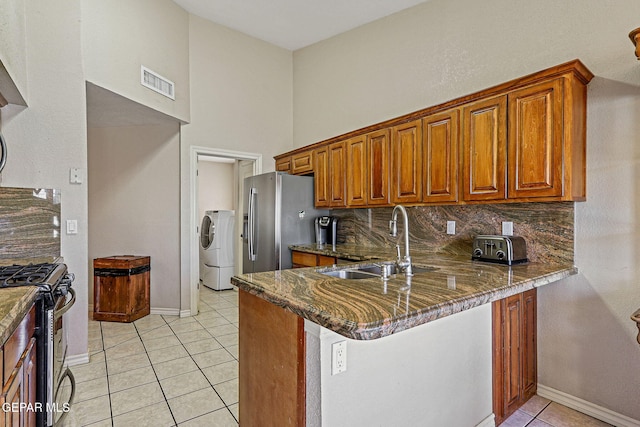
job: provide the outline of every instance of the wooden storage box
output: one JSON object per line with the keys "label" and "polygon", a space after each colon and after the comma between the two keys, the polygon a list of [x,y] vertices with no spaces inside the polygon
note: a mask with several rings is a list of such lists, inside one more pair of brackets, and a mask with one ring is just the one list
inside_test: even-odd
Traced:
{"label": "wooden storage box", "polygon": [[150,314],[150,257],[125,255],[123,256],[114,256],[94,259],[94,320],[105,321],[131,322]]}

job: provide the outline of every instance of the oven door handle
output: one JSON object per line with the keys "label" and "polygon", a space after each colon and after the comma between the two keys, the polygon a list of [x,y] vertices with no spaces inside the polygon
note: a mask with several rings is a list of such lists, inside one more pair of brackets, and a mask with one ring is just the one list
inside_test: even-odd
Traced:
{"label": "oven door handle", "polygon": [[56,321],[62,317],[71,307],[75,303],[76,297],[76,293],[74,289],[72,288],[68,288],[68,291],[71,295],[71,299],[63,306],[58,310],[57,309],[54,313],[54,320]]}

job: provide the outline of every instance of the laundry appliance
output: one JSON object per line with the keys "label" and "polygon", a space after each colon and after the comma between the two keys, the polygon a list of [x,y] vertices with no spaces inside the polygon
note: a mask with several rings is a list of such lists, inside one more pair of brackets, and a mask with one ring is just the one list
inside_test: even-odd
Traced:
{"label": "laundry appliance", "polygon": [[200,283],[214,290],[232,289],[230,280],[234,273],[234,221],[235,213],[231,210],[212,210],[206,211],[201,223],[200,234]]}

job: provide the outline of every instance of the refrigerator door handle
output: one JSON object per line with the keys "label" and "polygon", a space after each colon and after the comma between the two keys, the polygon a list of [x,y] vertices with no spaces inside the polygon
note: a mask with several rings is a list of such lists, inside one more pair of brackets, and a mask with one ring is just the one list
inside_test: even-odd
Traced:
{"label": "refrigerator door handle", "polygon": [[248,213],[248,256],[250,261],[256,261],[255,246],[255,208],[257,189],[255,188],[250,188],[249,194]]}

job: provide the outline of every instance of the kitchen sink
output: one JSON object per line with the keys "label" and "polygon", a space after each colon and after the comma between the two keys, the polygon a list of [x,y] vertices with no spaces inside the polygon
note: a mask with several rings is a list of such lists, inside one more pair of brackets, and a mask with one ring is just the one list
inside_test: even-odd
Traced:
{"label": "kitchen sink", "polygon": [[[381,278],[383,265],[387,267],[389,275],[399,274],[403,274],[397,267],[395,264],[387,264],[379,265],[370,265],[357,267],[347,268],[340,270],[333,270],[321,272],[320,273],[329,276],[344,279],[370,279]],[[434,267],[424,267],[412,266],[414,274],[434,271],[438,269]]]}

